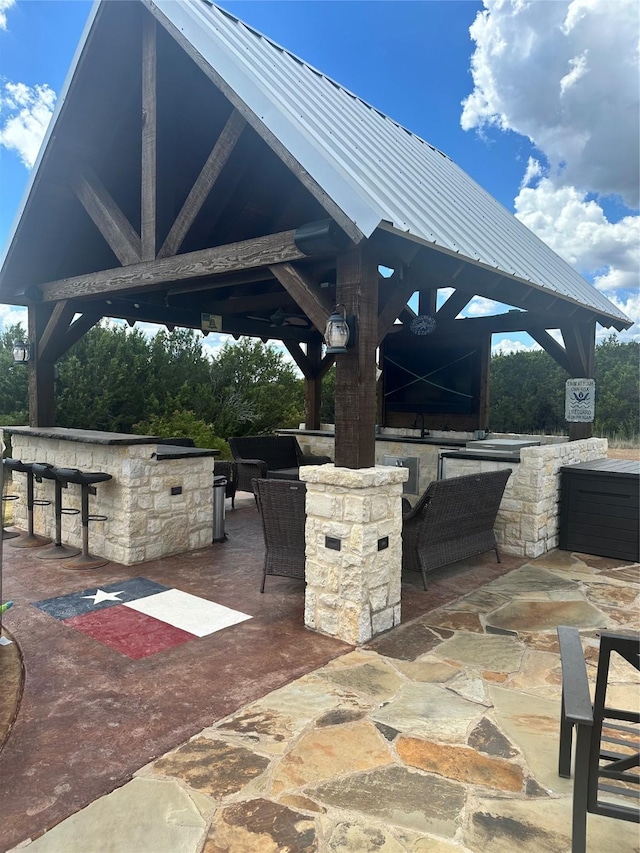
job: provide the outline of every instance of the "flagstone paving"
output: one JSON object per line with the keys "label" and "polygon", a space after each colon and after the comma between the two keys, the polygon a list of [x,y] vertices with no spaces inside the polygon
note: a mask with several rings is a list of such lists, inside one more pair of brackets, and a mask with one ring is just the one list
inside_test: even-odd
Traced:
{"label": "flagstone paving", "polygon": [[[640,629],[640,567],[595,557],[553,551],[465,596],[418,618],[254,701],[209,727],[184,744],[143,767],[129,783],[83,809],[22,849],[35,853],[275,853],[501,853],[567,853],[570,847],[572,781],[556,775],[561,674],[555,629],[558,624],[574,625],[581,630],[590,677],[595,675],[599,628]],[[640,838],[635,824],[588,816],[588,853],[640,853]],[[637,674],[618,662],[612,672],[619,695],[636,704],[640,696]]]}

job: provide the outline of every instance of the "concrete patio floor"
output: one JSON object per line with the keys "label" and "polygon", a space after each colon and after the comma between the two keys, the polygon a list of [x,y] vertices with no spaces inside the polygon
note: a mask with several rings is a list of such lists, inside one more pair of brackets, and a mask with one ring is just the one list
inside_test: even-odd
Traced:
{"label": "concrete patio floor", "polygon": [[[292,580],[269,578],[265,595],[258,594],[261,546],[257,515],[250,499],[228,516],[229,542],[195,554],[135,567],[109,566],[88,575],[34,565],[34,557],[5,548],[5,596],[17,601],[6,621],[24,653],[26,675],[24,698],[14,728],[0,756],[0,848],[52,853],[220,853],[302,851],[413,853],[566,853],[570,848],[571,783],[556,773],[560,670],[555,628],[559,623],[580,627],[592,676],[600,629],[639,630],[640,566],[558,551],[528,562],[510,557],[499,567],[489,554],[436,572],[427,593],[416,576],[403,584],[403,625],[356,650],[302,628],[302,587]],[[41,598],[140,575],[250,613],[252,620],[146,658],[131,662],[30,606]],[[640,851],[637,825],[589,816],[588,850],[597,853]],[[616,690],[633,703],[640,697],[637,672],[618,666]]]}

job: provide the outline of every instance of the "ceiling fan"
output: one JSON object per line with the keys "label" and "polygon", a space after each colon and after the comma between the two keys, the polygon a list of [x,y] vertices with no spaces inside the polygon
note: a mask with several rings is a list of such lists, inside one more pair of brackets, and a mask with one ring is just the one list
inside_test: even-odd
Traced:
{"label": "ceiling fan", "polygon": [[268,322],[271,327],[292,326],[309,327],[310,322],[305,315],[295,314],[287,312],[279,306],[269,317],[248,316],[248,319],[256,320],[262,322]]}

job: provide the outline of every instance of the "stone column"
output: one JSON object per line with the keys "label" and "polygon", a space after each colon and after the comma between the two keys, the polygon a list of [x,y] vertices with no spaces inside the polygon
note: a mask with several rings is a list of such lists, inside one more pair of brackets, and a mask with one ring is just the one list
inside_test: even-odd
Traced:
{"label": "stone column", "polygon": [[374,636],[400,623],[402,544],[402,484],[408,477],[408,469],[383,466],[363,469],[353,469],[324,465],[301,467],[300,476],[307,484],[305,625],[313,630],[330,635],[354,645],[365,643]]}

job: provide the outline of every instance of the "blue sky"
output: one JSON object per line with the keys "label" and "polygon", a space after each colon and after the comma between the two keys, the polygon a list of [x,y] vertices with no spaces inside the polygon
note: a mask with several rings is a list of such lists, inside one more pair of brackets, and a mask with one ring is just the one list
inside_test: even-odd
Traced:
{"label": "blue sky", "polygon": [[[591,281],[633,320],[639,320],[638,271],[640,264],[640,231],[638,213],[638,74],[636,46],[640,28],[640,14],[634,0],[556,0],[525,3],[465,0],[388,0],[353,2],[346,0],[291,0],[287,2],[223,0],[222,6],[318,68],[443,151]],[[29,176],[29,164],[71,62],[92,4],[83,0],[0,0],[0,246],[5,244]],[[533,344],[525,335],[493,341],[506,351]],[[24,320],[25,311],[0,305],[0,324]],[[471,313],[494,313],[485,299],[471,304]],[[637,323],[623,338],[639,337]]]}

